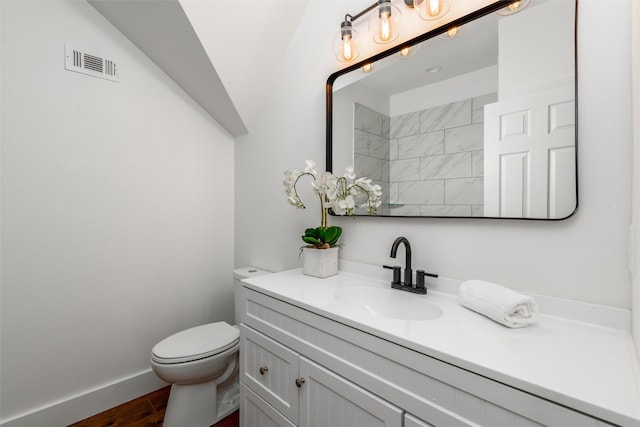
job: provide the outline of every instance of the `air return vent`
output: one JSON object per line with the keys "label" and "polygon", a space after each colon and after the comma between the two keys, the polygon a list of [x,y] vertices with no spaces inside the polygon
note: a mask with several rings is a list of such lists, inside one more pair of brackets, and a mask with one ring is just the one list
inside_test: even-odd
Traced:
{"label": "air return vent", "polygon": [[119,81],[119,74],[117,66],[115,62],[97,55],[91,54],[84,51],[65,44],[65,68],[70,71],[74,71],[95,77],[97,77],[117,82]]}

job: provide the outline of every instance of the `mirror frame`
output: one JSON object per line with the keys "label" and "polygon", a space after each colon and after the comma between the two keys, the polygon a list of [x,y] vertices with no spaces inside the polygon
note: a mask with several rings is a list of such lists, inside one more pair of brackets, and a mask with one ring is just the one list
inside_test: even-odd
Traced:
{"label": "mirror frame", "polygon": [[[446,32],[448,28],[455,26],[461,26],[487,15],[495,12],[511,4],[515,0],[498,0],[491,4],[462,17],[444,24],[405,42],[392,47],[344,68],[331,74],[327,80],[326,87],[326,170],[333,173],[333,84],[338,77],[361,68],[365,63],[374,63],[399,52],[403,48],[421,43]],[[536,221],[561,221],[572,217],[577,211],[579,206],[578,163],[578,68],[577,45],[578,10],[579,0],[575,0],[574,24],[574,87],[575,123],[574,127],[575,165],[575,188],[576,204],[574,210],[567,216],[560,218],[497,217],[484,216],[480,217],[468,216],[416,216],[394,215],[370,215],[379,218],[414,218],[479,219],[521,220]],[[333,216],[339,216],[333,210],[329,208],[329,213]],[[354,216],[371,216],[364,214],[357,214]]]}

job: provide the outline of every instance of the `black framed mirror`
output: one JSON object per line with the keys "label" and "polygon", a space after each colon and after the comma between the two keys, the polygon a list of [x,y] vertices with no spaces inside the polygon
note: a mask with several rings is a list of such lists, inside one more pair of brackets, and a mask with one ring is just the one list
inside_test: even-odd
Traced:
{"label": "black framed mirror", "polygon": [[[577,154],[577,61],[576,52],[577,0],[532,0],[527,7],[515,14],[505,16],[498,13],[513,1],[500,1],[334,73],[328,79],[326,89],[326,169],[339,175],[348,166],[354,166],[357,175],[369,177],[383,188],[383,202],[378,215],[392,217],[490,218],[558,220],[570,217],[578,207]],[[412,54],[403,58],[401,50],[411,46]],[[455,26],[458,30],[454,37],[446,33]],[[369,73],[362,70],[366,64],[372,65]]]}

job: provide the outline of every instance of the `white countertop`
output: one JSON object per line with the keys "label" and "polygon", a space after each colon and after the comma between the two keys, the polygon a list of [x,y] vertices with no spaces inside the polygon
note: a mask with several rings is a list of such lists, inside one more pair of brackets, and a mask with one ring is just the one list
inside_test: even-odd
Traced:
{"label": "white countertop", "polygon": [[[333,294],[337,289],[354,286],[389,288],[389,281],[341,271],[338,275],[323,279],[306,276],[298,269],[244,280],[250,288],[409,348],[522,390],[616,424],[640,426],[640,375],[631,334],[627,331],[559,317],[542,312],[538,324],[526,328],[510,329],[459,305],[456,300],[456,294],[442,286],[426,284],[429,291],[426,296],[412,295],[416,298],[423,298],[442,309],[443,315],[437,319],[422,321],[411,321],[383,318],[337,308]],[[435,281],[443,284],[442,278]]]}

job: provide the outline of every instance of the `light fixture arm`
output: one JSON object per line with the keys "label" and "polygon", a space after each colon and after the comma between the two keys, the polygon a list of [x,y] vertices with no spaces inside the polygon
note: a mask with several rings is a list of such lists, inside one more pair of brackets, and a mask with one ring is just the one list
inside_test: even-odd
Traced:
{"label": "light fixture arm", "polygon": [[378,6],[378,2],[377,1],[361,11],[355,15],[347,14],[345,16],[345,20],[350,20],[348,21],[352,22],[360,18],[368,13]]}

